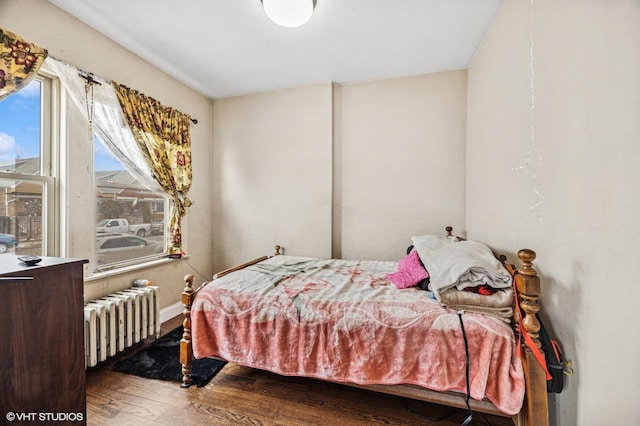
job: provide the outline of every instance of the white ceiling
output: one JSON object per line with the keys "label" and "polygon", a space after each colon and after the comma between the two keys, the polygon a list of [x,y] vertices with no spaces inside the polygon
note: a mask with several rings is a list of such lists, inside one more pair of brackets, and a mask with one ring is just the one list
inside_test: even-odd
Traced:
{"label": "white ceiling", "polygon": [[266,17],[258,0],[49,0],[53,3],[202,94],[214,98],[225,97],[325,82],[345,83],[377,80],[467,68],[504,0],[318,0],[314,15],[306,25],[293,29],[279,27]]}

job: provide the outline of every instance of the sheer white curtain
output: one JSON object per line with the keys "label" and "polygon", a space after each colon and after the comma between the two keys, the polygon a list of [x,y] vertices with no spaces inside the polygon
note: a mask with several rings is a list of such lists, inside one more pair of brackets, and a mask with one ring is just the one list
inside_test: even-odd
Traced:
{"label": "sheer white curtain", "polygon": [[[138,181],[152,191],[164,193],[164,191],[153,177],[149,168],[122,114],[120,104],[114,89],[111,83],[100,78],[92,75],[93,80],[97,82],[92,85],[92,91],[86,92],[85,87],[86,80],[80,74],[87,75],[74,66],[48,56],[42,68],[58,76],[63,87],[88,122],[92,121],[92,130],[109,151],[113,154]],[[93,142],[93,135],[88,135],[88,142]]]}

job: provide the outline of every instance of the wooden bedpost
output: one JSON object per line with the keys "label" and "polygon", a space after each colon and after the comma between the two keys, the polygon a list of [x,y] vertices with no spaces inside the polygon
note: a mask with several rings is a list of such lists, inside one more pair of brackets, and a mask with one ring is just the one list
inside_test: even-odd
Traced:
{"label": "wooden bedpost", "polygon": [[[522,361],[525,378],[525,398],[522,411],[514,420],[517,425],[524,425],[547,426],[549,422],[546,374],[529,348],[522,342]],[[539,339],[540,323],[535,315],[541,310],[538,301],[541,294],[540,280],[536,271],[531,265],[536,256],[534,250],[522,249],[517,254],[522,264],[515,279],[518,300],[522,313],[522,320],[516,316],[516,321],[520,320],[524,329],[532,338],[537,347],[542,347]],[[516,330],[517,336],[520,330]]]}
{"label": "wooden bedpost", "polygon": [[[184,276],[185,287],[181,295],[181,301],[184,307],[183,313],[184,317],[183,324],[183,335],[180,344],[180,362],[182,365],[182,372],[183,376],[181,385],[182,389],[190,387],[192,383],[191,376],[193,358],[193,352],[191,326],[191,310],[197,291],[209,282],[206,282],[196,290],[193,285],[194,275],[190,274]],[[247,267],[268,259],[268,256],[263,256],[242,264],[217,273],[213,277],[214,280],[222,277],[230,273]],[[283,254],[284,248],[279,245],[274,246],[275,252],[274,256]]]}
{"label": "wooden bedpost", "polygon": [[180,361],[182,365],[182,372],[183,376],[181,386],[183,388],[188,388],[192,384],[191,379],[191,366],[193,359],[193,354],[191,338],[191,308],[195,292],[193,287],[194,275],[190,274],[183,277],[186,285],[183,291],[181,300],[184,307],[183,335],[180,344]]}

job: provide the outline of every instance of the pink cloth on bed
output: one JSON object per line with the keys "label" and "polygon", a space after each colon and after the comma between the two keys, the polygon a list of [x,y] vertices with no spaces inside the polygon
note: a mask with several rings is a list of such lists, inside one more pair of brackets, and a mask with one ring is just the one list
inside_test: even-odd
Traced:
{"label": "pink cloth on bed", "polygon": [[420,264],[420,260],[416,250],[411,250],[409,254],[398,263],[398,271],[393,273],[387,274],[386,278],[393,282],[398,289],[408,288],[416,285],[421,281],[429,277],[429,275],[425,268]]}
{"label": "pink cloth on bed", "polygon": [[[438,391],[466,392],[464,342],[457,312],[442,307],[417,287],[399,291],[384,275],[397,269],[397,263],[335,260],[305,262],[288,256],[277,256],[268,261],[225,276],[210,283],[197,293],[191,312],[194,357],[217,356],[236,363],[285,375],[302,376],[360,384],[412,384]],[[510,325],[483,314],[463,313],[463,319],[470,350],[470,372],[471,396],[475,399],[487,398],[499,409],[509,415],[519,413],[524,395],[524,376]],[[289,262],[276,268],[273,263]]]}

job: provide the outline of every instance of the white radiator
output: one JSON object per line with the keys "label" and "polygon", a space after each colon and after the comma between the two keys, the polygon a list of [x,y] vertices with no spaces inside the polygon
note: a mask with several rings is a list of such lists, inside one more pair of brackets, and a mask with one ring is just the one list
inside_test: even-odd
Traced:
{"label": "white radiator", "polygon": [[159,288],[154,286],[131,288],[88,302],[84,306],[85,367],[92,367],[121,351],[150,336],[159,337],[160,331],[159,308]]}

